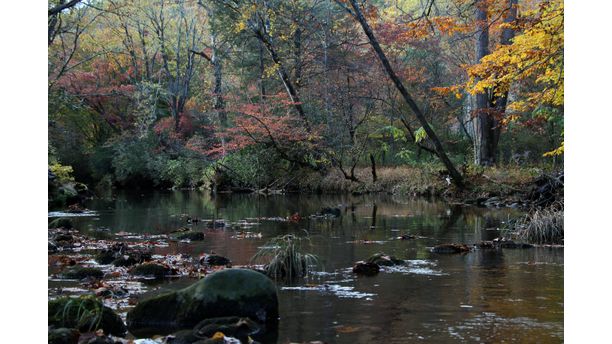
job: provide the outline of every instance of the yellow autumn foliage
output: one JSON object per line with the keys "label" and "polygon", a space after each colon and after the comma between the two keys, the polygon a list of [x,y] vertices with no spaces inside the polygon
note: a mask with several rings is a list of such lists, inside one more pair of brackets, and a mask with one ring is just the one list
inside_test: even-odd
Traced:
{"label": "yellow autumn foliage", "polygon": [[537,87],[537,91],[527,92],[519,99],[508,106],[511,111],[525,112],[530,111],[542,105],[558,107],[564,104],[564,71],[563,67],[564,27],[564,6],[562,0],[553,0],[542,3],[538,8],[522,12],[522,31],[517,34],[510,45],[500,45],[493,52],[482,59],[480,63],[468,68],[469,79],[467,83],[467,89],[472,95],[490,90],[496,96],[501,96],[509,90],[511,84],[527,81],[533,81]]}

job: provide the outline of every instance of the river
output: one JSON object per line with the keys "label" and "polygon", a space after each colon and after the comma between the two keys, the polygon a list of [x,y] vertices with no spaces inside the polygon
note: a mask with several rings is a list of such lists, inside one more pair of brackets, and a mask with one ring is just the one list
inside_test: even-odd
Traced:
{"label": "river", "polygon": [[[171,243],[168,247],[155,249],[158,254],[185,253],[195,256],[211,252],[228,257],[236,265],[249,264],[252,255],[272,237],[285,234],[309,235],[311,244],[306,249],[319,257],[320,264],[306,280],[294,285],[279,285],[280,317],[278,343],[321,340],[330,343],[369,343],[512,342],[563,343],[563,295],[564,257],[562,248],[546,248],[485,250],[453,255],[430,254],[429,248],[440,243],[456,242],[469,244],[498,237],[500,232],[493,229],[521,213],[514,209],[489,209],[451,205],[441,201],[397,198],[387,195],[291,195],[263,196],[240,194],[221,194],[216,197],[197,191],[169,191],[140,194],[120,194],[111,199],[92,200],[87,206],[96,215],[76,218],[77,228],[84,230],[105,227],[112,232],[165,233],[186,225],[206,232],[205,241],[186,243]],[[353,262],[365,259],[377,252],[384,252],[406,260],[405,266],[385,269],[374,277],[357,277],[350,271]],[[194,282],[188,279],[177,279],[147,286],[149,294],[179,288]],[[193,225],[185,222],[186,214],[193,218],[223,220],[234,225],[211,230],[202,222]],[[339,208],[341,212],[338,218],[309,217],[326,207]],[[296,213],[303,217],[297,224],[279,220]],[[261,237],[239,239],[235,237],[241,231],[248,231]],[[402,234],[416,235],[416,239],[396,240]],[[57,286],[50,281],[49,288]]]}

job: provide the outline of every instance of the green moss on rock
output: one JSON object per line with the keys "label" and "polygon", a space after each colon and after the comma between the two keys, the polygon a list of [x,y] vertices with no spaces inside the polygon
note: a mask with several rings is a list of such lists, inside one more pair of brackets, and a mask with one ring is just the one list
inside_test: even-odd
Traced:
{"label": "green moss on rock", "polygon": [[127,320],[129,331],[136,336],[150,336],[156,334],[168,334],[180,329],[191,328],[205,319],[233,316],[250,318],[271,328],[276,328],[278,319],[278,301],[276,287],[272,281],[262,274],[248,269],[226,269],[210,275],[187,288],[174,292],[161,295],[139,302],[135,308],[128,313]]}

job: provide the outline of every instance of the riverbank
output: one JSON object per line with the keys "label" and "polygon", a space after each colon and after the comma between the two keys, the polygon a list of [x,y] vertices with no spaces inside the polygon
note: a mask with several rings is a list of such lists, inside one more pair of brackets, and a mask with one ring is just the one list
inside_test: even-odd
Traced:
{"label": "riverbank", "polygon": [[[463,203],[487,206],[523,206],[527,207],[533,205],[543,206],[563,199],[563,171],[549,174],[540,168],[496,167],[489,167],[476,170],[463,170],[466,186],[462,191],[451,183],[445,171],[432,167],[382,167],[377,170],[375,181],[370,168],[356,168],[354,174],[357,181],[349,180],[338,170],[332,170],[325,174],[311,173],[305,174],[294,186],[297,192],[308,192],[328,194],[343,193],[363,194],[381,192],[401,196],[418,196],[439,197],[455,203]],[[546,201],[542,200],[540,196],[551,199]],[[551,184],[547,189],[546,184]]]}
{"label": "riverbank", "polygon": [[[464,178],[465,188],[459,189],[451,181],[445,171],[434,165],[421,166],[379,167],[374,178],[371,169],[367,167],[355,168],[352,179],[347,178],[339,169],[331,169],[323,173],[306,170],[297,171],[266,187],[238,187],[229,176],[224,176],[224,183],[216,187],[216,192],[275,194],[295,193],[314,194],[353,194],[357,195],[383,193],[398,196],[435,197],[454,203],[461,203],[489,207],[520,207],[524,208],[545,207],[556,202],[563,202],[563,172],[550,172],[541,168],[507,167],[464,168],[462,172]],[[66,197],[56,191],[65,189],[64,184],[69,185],[75,184],[73,179],[69,183],[59,184],[54,180],[49,183],[49,199],[50,205],[81,203],[93,195],[84,184],[78,183],[88,194],[83,198],[80,193],[74,192],[74,197]],[[213,183],[204,183],[196,188],[211,191]]]}

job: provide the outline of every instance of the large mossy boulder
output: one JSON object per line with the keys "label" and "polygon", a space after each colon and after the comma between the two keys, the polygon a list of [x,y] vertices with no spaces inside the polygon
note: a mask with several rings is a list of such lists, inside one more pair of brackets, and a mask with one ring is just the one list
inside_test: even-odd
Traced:
{"label": "large mossy boulder", "polygon": [[105,333],[117,336],[123,336],[127,330],[121,318],[111,309],[103,305],[101,301],[92,296],[83,296],[78,298],[64,297],[48,301],[48,325],[57,328],[75,328],[82,332],[87,332],[95,330],[102,329]]}
{"label": "large mossy boulder", "polygon": [[240,317],[247,317],[264,325],[268,329],[276,328],[278,320],[278,302],[276,286],[269,278],[262,274],[248,269],[226,269],[212,274],[184,289],[164,294],[141,301],[127,314],[127,322],[130,333],[138,337],[152,336],[156,334],[165,335],[178,330],[192,328],[197,324],[206,319],[235,316]]}

